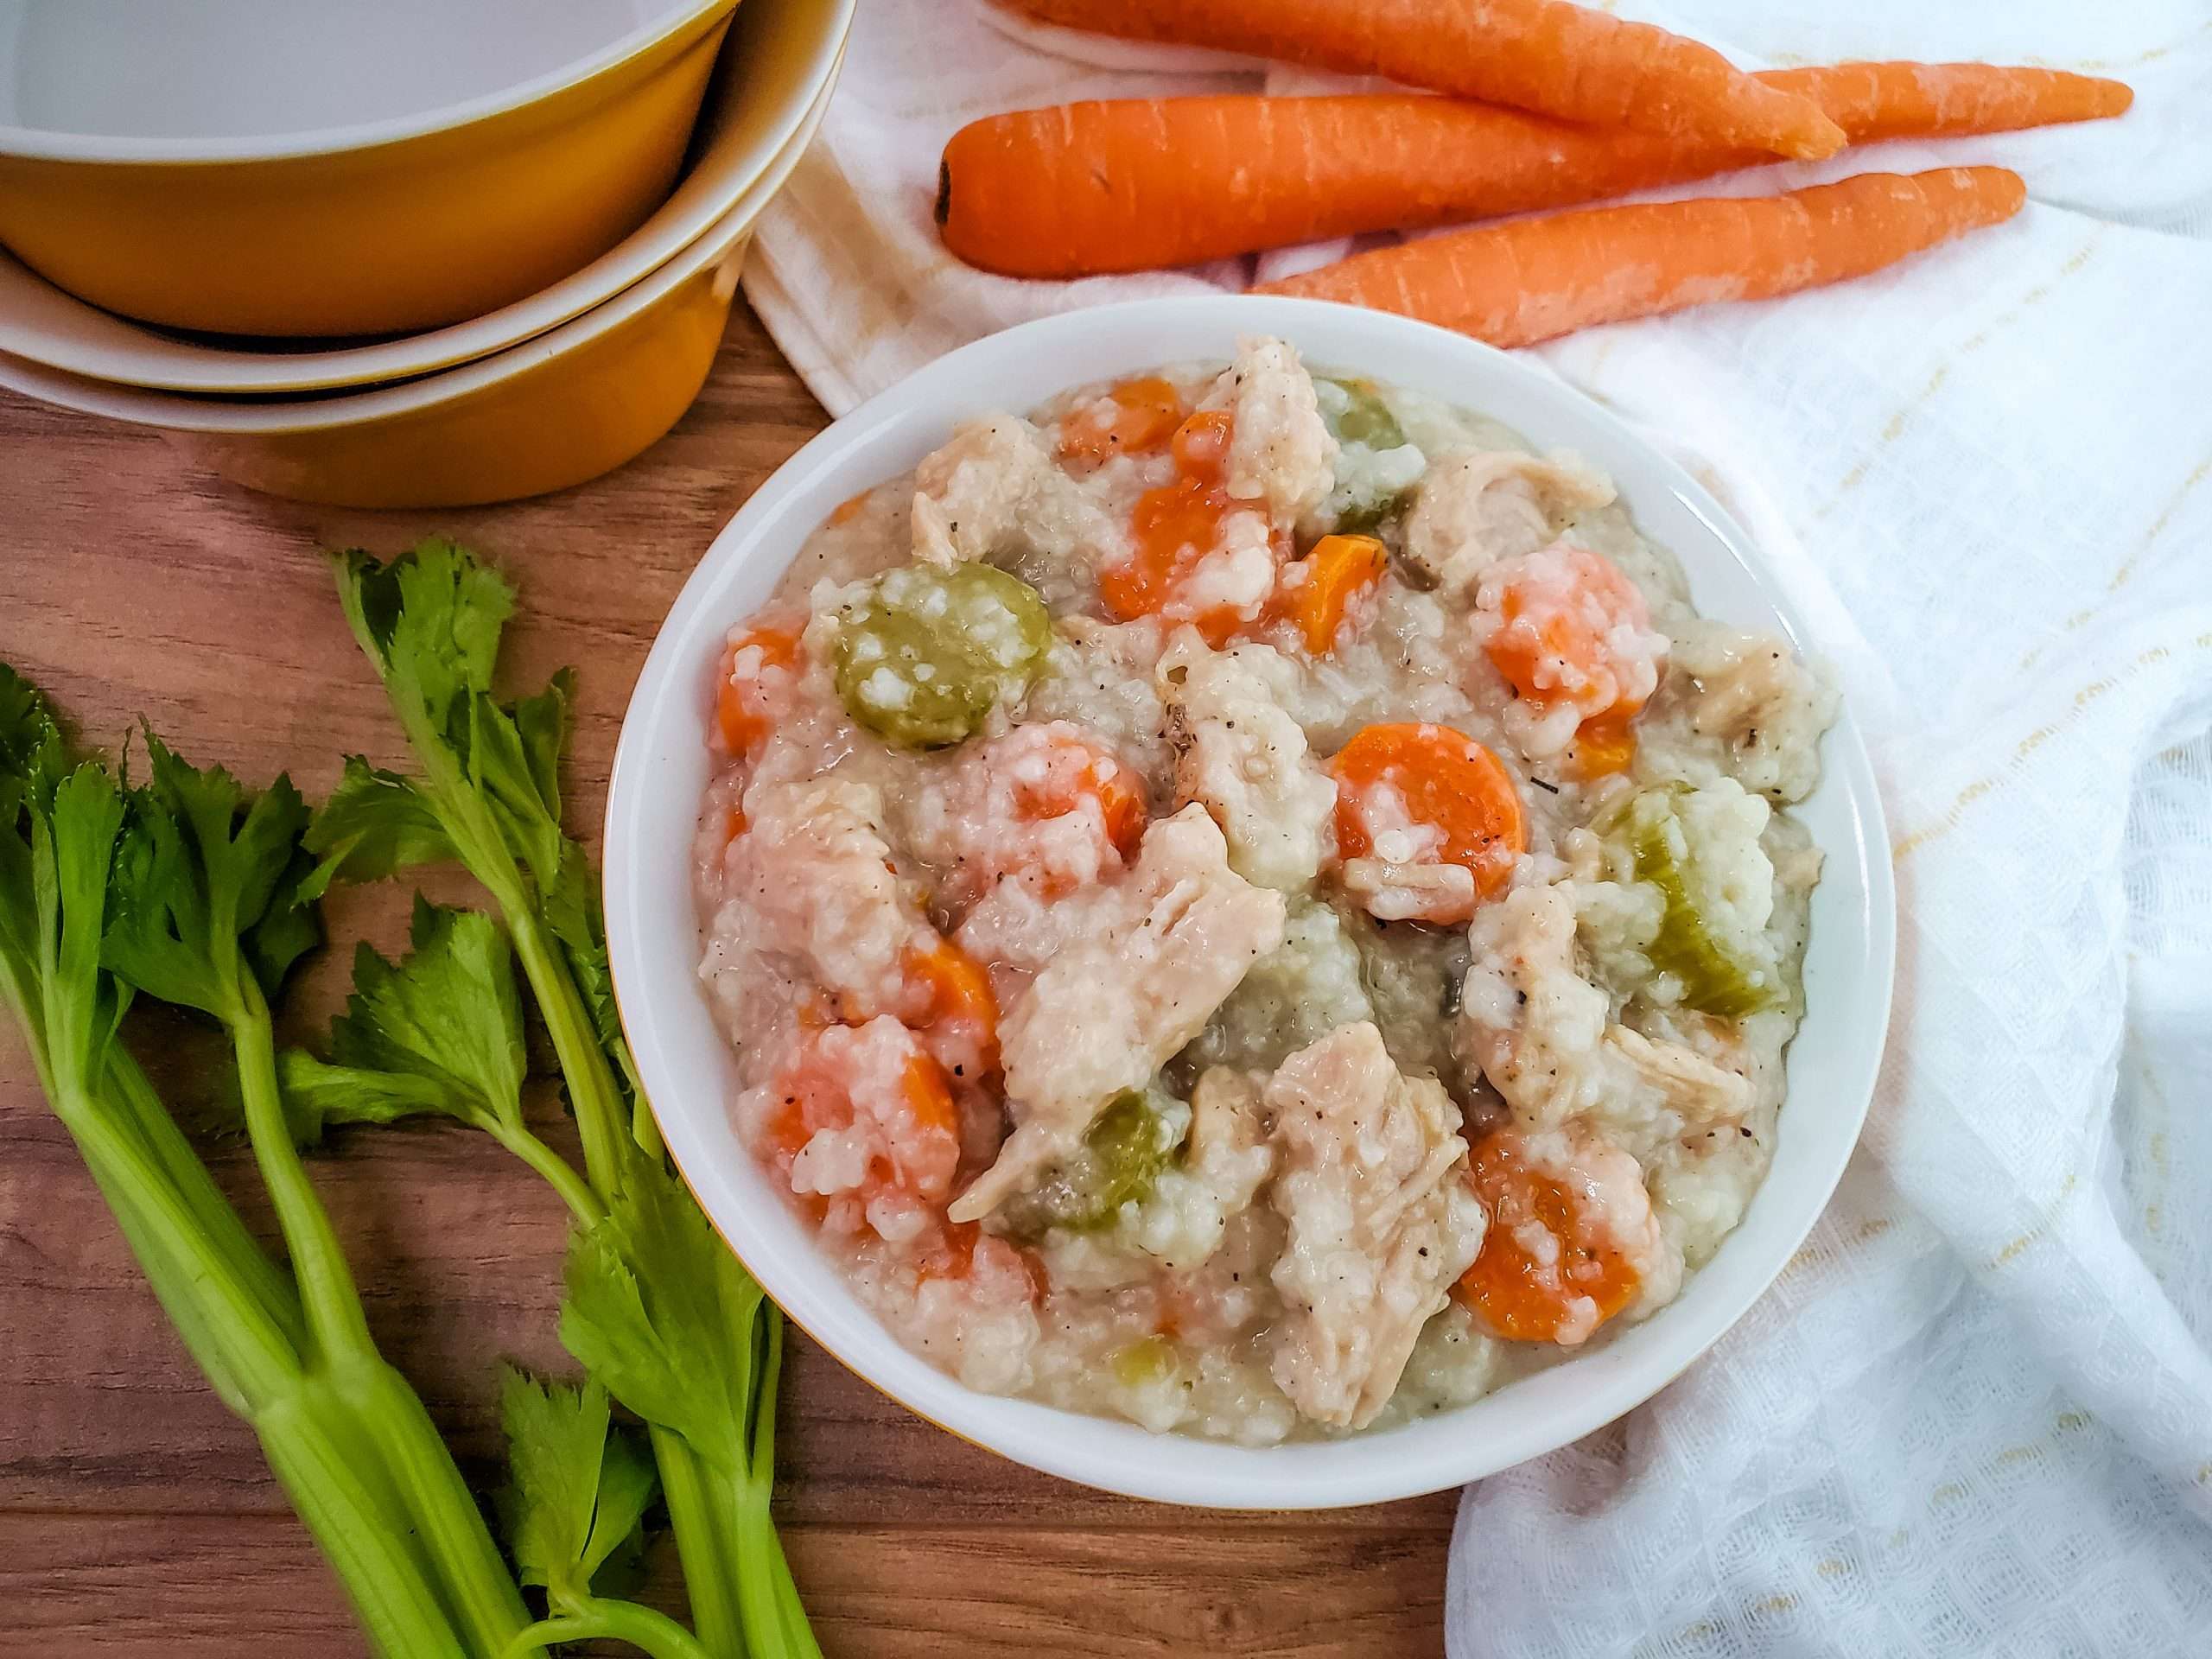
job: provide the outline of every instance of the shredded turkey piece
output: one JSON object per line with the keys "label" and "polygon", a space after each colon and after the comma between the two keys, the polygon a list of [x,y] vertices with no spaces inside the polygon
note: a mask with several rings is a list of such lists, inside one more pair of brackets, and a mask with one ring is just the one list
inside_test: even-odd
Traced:
{"label": "shredded turkey piece", "polygon": [[1001,1033],[1007,1100],[1014,1126],[995,1161],[950,1207],[953,1221],[977,1220],[1074,1151],[1099,1112],[1120,1092],[1143,1087],[1160,1065],[1192,1040],[1255,962],[1281,943],[1286,905],[1281,894],[1252,886],[1229,868],[1222,832],[1196,804],[1148,828],[1132,870],[1098,894],[1094,926],[1045,965],[1006,1014]]}
{"label": "shredded turkey piece", "polygon": [[1211,652],[1191,632],[1161,660],[1160,677],[1171,743],[1177,752],[1177,783],[1179,798],[1203,803],[1225,832],[1231,867],[1255,885],[1301,892],[1313,883],[1331,849],[1337,785],[1311,755],[1305,731],[1279,700],[1294,668],[1273,648],[1255,644]]}
{"label": "shredded turkey piece", "polygon": [[1467,594],[1484,571],[1501,559],[1529,554],[1551,542],[1576,514],[1605,505],[1615,498],[1611,484],[1578,457],[1562,451],[1548,459],[1518,451],[1465,451],[1439,458],[1420,486],[1406,524],[1406,558],[1450,598]]}
{"label": "shredded turkey piece", "polygon": [[1780,637],[1749,633],[1701,619],[1680,627],[1673,645],[1668,691],[1689,710],[1692,731],[1722,743],[1729,753],[1729,770],[1745,788],[1784,804],[1802,801],[1819,782],[1819,739],[1837,716],[1838,692],[1826,677],[1799,659]]}
{"label": "shredded turkey piece", "polygon": [[[909,952],[931,940],[933,931],[892,870],[890,852],[881,831],[884,803],[875,786],[827,778],[803,782],[758,784],[744,799],[750,828],[734,843],[725,912],[734,908],[742,923],[716,930],[768,963],[768,969],[746,972],[747,982],[773,975],[816,985],[872,1015],[896,1001]],[[710,964],[719,973],[732,964],[718,961]]]}
{"label": "shredded turkey piece", "polygon": [[1008,552],[1033,551],[1062,561],[1081,548],[1103,549],[1118,545],[1118,536],[1101,509],[1054,461],[1033,425],[1016,416],[995,414],[963,424],[918,467],[911,518],[912,550],[917,558],[940,565],[984,560]]}
{"label": "shredded turkey piece", "polygon": [[1751,1105],[1751,1091],[1748,1079],[1675,1042],[1653,1039],[1625,1026],[1614,1025],[1605,1033],[1605,1041],[1689,1123],[1702,1124],[1719,1119],[1740,1118]]}
{"label": "shredded turkey piece", "polygon": [[1601,1041],[1609,1022],[1609,999],[1580,974],[1575,959],[1575,912],[1571,882],[1521,888],[1478,910],[1468,931],[1473,956],[1462,989],[1459,1046],[1511,1109],[1517,1125],[1532,1131],[1554,1128],[1599,1105],[1608,1077]]}
{"label": "shredded turkey piece", "polygon": [[1233,422],[1224,483],[1230,497],[1262,503],[1274,524],[1288,525],[1321,502],[1333,486],[1338,445],[1319,413],[1313,383],[1293,346],[1274,338],[1249,337],[1240,340],[1236,358],[1204,403],[1209,407],[1227,406]]}
{"label": "shredded turkey piece", "polygon": [[1287,1310],[1275,1335],[1271,1374],[1303,1415],[1333,1428],[1357,1428],[1370,1421],[1394,1393],[1424,1324],[1444,1306],[1451,1286],[1475,1260],[1484,1227],[1484,1214],[1463,1177],[1465,1152],[1459,1112],[1440,1084],[1429,1078],[1407,1078],[1395,1066],[1374,1024],[1348,1024],[1284,1061],[1264,1089],[1283,1163],[1270,1198],[1287,1225],[1287,1242],[1270,1275]]}

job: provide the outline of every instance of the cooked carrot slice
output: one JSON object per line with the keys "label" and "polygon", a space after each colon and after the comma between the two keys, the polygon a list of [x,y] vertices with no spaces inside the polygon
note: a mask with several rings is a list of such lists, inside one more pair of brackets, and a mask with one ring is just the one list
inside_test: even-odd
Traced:
{"label": "cooked carrot slice", "polygon": [[938,1281],[963,1284],[969,1296],[1004,1304],[1033,1301],[1050,1287],[1042,1261],[1028,1249],[1018,1248],[1001,1236],[982,1231],[978,1223],[947,1223],[920,1238],[914,1248],[917,1286]]}
{"label": "cooked carrot slice", "polygon": [[1102,595],[1118,617],[1128,620],[1163,613],[1183,582],[1216,542],[1229,503],[1224,493],[1194,480],[1186,479],[1145,493],[1135,506],[1131,524],[1134,550],[1127,562],[1102,569],[1099,580]]}
{"label": "cooked carrot slice", "polygon": [[902,1082],[902,1093],[910,1114],[918,1124],[958,1136],[958,1113],[942,1068],[924,1056],[917,1056],[908,1063]]}
{"label": "cooked carrot slice", "polygon": [[959,1155],[959,1115],[943,1068],[910,1036],[883,1021],[905,1047],[896,1064],[895,1098],[883,1097],[880,1050],[870,1046],[871,1030],[837,1025],[804,1033],[772,1080],[779,1096],[765,1128],[769,1144],[787,1160],[803,1151],[819,1133],[865,1130],[874,1147],[860,1196],[893,1190],[934,1201],[947,1197]]}
{"label": "cooked carrot slice", "polygon": [[957,1281],[968,1278],[974,1270],[976,1253],[982,1236],[978,1222],[945,1222],[940,1237],[924,1248],[916,1268],[918,1283],[926,1283],[933,1280]]}
{"label": "cooked carrot slice", "polygon": [[[996,1068],[999,1010],[987,970],[973,957],[950,941],[940,940],[910,955],[906,967],[914,988],[913,1002],[904,1012],[907,1024],[927,1035],[956,1039],[971,1046],[980,1061],[979,1072],[987,1073]],[[953,1062],[965,1076],[967,1065],[957,1060]]]}
{"label": "cooked carrot slice", "polygon": [[1184,419],[1183,397],[1169,380],[1155,376],[1122,383],[1100,399],[1071,414],[1061,424],[1058,447],[1062,458],[1102,463],[1118,454],[1147,454],[1167,445]]}
{"label": "cooked carrot slice", "polygon": [[732,637],[717,692],[718,731],[722,745],[732,755],[746,759],[764,741],[785,708],[797,677],[800,652],[799,632],[789,627],[756,626]]}
{"label": "cooked carrot slice", "polygon": [[1586,782],[1626,772],[1633,763],[1637,742],[1630,715],[1614,711],[1582,721],[1564,757],[1568,770],[1578,780]]}
{"label": "cooked carrot slice", "polygon": [[1649,612],[1638,588],[1611,561],[1588,549],[1561,543],[1507,563],[1485,577],[1478,591],[1478,607],[1497,619],[1484,650],[1501,674],[1522,696],[1549,707],[1570,702],[1587,718],[1637,712],[1656,685],[1657,665],[1665,642],[1651,632]]}
{"label": "cooked carrot slice", "polygon": [[872,491],[863,490],[848,498],[831,512],[827,521],[831,525],[842,525],[856,518],[865,506]]}
{"label": "cooked carrot slice", "polygon": [[1024,821],[1043,823],[1080,810],[1087,798],[1098,802],[1109,840],[1125,860],[1134,855],[1147,823],[1146,802],[1135,772],[1096,745],[1072,737],[1061,741],[1074,766],[1046,767],[1037,776],[1018,775],[1012,785],[1016,812]]}
{"label": "cooked carrot slice", "polygon": [[[1242,631],[1247,619],[1236,605],[1193,603],[1186,584],[1221,543],[1224,524],[1233,513],[1251,509],[1227,494],[1219,481],[1227,460],[1232,419],[1230,410],[1217,409],[1196,412],[1177,427],[1170,445],[1180,477],[1140,496],[1131,516],[1133,550],[1127,561],[1101,569],[1100,591],[1109,608],[1124,620],[1163,614],[1190,622],[1217,650]],[[1269,538],[1277,563],[1287,552],[1285,537],[1271,532]]]}
{"label": "cooked carrot slice", "polygon": [[1470,1153],[1469,1183],[1489,1212],[1490,1221],[1479,1255],[1456,1287],[1458,1296],[1491,1333],[1509,1340],[1577,1343],[1631,1302],[1641,1287],[1640,1275],[1611,1236],[1604,1217],[1589,1200],[1554,1174],[1530,1164],[1521,1135],[1503,1130],[1479,1141]]}
{"label": "cooked carrot slice", "polygon": [[1198,411],[1179,424],[1172,436],[1171,449],[1179,469],[1188,477],[1209,482],[1217,480],[1224,468],[1233,430],[1233,414],[1225,407]]}
{"label": "cooked carrot slice", "polygon": [[[1516,786],[1503,764],[1488,748],[1452,728],[1427,723],[1377,724],[1362,728],[1336,755],[1330,767],[1339,785],[1336,831],[1339,857],[1347,860],[1380,855],[1393,862],[1458,864],[1474,874],[1477,898],[1487,898],[1506,885],[1516,857],[1526,849],[1526,826]],[[1377,837],[1395,834],[1413,846],[1378,848]],[[1427,917],[1439,922],[1465,920],[1465,913]]]}
{"label": "cooked carrot slice", "polygon": [[1322,537],[1306,556],[1286,573],[1283,607],[1297,627],[1308,652],[1316,657],[1332,652],[1353,603],[1379,583],[1388,566],[1388,550],[1377,537],[1356,534],[1333,534]]}
{"label": "cooked carrot slice", "polygon": [[1027,721],[974,745],[944,785],[949,797],[964,804],[957,828],[944,829],[928,853],[941,872],[935,896],[951,915],[960,916],[1001,880],[1015,880],[1035,899],[1054,899],[1117,875],[1134,855],[1148,819],[1142,775],[1091,729],[1070,720]]}

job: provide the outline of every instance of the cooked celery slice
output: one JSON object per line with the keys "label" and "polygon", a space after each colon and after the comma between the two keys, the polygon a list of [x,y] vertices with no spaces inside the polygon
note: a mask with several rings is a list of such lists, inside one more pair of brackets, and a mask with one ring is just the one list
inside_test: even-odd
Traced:
{"label": "cooked celery slice", "polygon": [[1032,1238],[1054,1229],[1072,1231],[1098,1230],[1110,1224],[1125,1204],[1149,1197],[1161,1173],[1173,1161],[1185,1127],[1179,1113],[1172,1118],[1143,1094],[1131,1090],[1117,1096],[1092,1125],[1077,1153],[1032,1190],[1008,1203],[1003,1213],[1009,1230],[1015,1237]]}
{"label": "cooked celery slice", "polygon": [[1179,1357],[1175,1345],[1163,1336],[1154,1335],[1135,1341],[1116,1352],[1111,1361],[1116,1378],[1125,1386],[1133,1389],[1157,1385],[1171,1377],[1179,1367]]}
{"label": "cooked celery slice", "polygon": [[840,698],[855,721],[887,741],[909,748],[927,749],[955,744],[976,732],[995,703],[1026,693],[1050,645],[1051,622],[1045,601],[1029,584],[989,565],[966,563],[947,568],[917,563],[887,571],[842,613],[835,652],[835,678]]}
{"label": "cooked celery slice", "polygon": [[1313,517],[1338,533],[1369,533],[1402,516],[1410,503],[1413,487],[1427,462],[1420,451],[1410,444],[1399,422],[1370,383],[1356,378],[1316,380],[1317,400],[1325,424],[1342,446],[1334,489]]}
{"label": "cooked celery slice", "polygon": [[1637,879],[1658,889],[1665,906],[1659,931],[1647,951],[1655,966],[1681,982],[1683,1005],[1724,1018],[1738,1019],[1780,1003],[1782,985],[1774,966],[1724,942],[1710,925],[1697,895],[1710,887],[1700,865],[1700,851],[1689,843],[1669,791],[1652,790],[1637,796],[1627,808],[1627,823]]}
{"label": "cooked celery slice", "polygon": [[1395,449],[1407,442],[1402,428],[1370,383],[1363,379],[1338,378],[1332,383],[1344,393],[1344,408],[1332,413],[1325,407],[1324,412],[1338,442],[1360,444],[1375,450]]}

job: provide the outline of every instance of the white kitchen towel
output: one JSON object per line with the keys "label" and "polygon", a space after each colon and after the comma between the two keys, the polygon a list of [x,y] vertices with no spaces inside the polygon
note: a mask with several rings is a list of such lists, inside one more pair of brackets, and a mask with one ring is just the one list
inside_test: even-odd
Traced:
{"label": "white kitchen towel", "polygon": [[[2124,122],[1944,143],[1899,143],[1675,191],[1764,191],[1857,171],[1993,161],[2025,175],[2031,203],[2016,221],[1842,289],[1590,331],[1535,354],[1679,454],[1744,519],[1800,604],[1869,736],[1887,798],[1902,906],[1898,995],[1868,1134],[1827,1216],[1775,1287],[1712,1354],[1643,1409],[1571,1448],[1467,1489],[1452,1552],[1447,1626],[1453,1659],[1682,1656],[2212,1656],[2212,16],[2203,0],[1681,1],[1619,8],[1717,43],[1747,64],[1899,57],[2036,62],[2126,78],[2139,101]],[[746,287],[771,332],[834,412],[955,345],[1025,317],[1117,297],[1243,284],[1250,265],[1048,286],[982,276],[948,259],[932,233],[937,153],[975,115],[1070,98],[1320,84],[1293,72],[1009,25],[974,0],[865,0],[840,92],[815,147],[761,226]],[[1269,274],[1335,251],[1273,255]]]}

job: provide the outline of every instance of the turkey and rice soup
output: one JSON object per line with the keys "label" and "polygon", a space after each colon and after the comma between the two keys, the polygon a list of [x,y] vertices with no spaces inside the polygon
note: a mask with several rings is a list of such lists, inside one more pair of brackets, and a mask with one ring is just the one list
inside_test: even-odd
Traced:
{"label": "turkey and rice soup", "polygon": [[1675,558],[1642,537],[1601,472],[1427,396],[1306,366],[1281,340],[1249,339],[1230,365],[1184,365],[964,423],[914,471],[844,503],[812,534],[768,607],[734,628],[715,672],[715,767],[696,843],[703,982],[739,1060],[738,1133],[857,1294],[906,1345],[971,1387],[1249,1445],[1352,1431],[1461,1404],[1664,1306],[1737,1224],[1770,1160],[1820,853],[1786,809],[1813,789],[1835,694],[1783,641],[1699,616]]}

